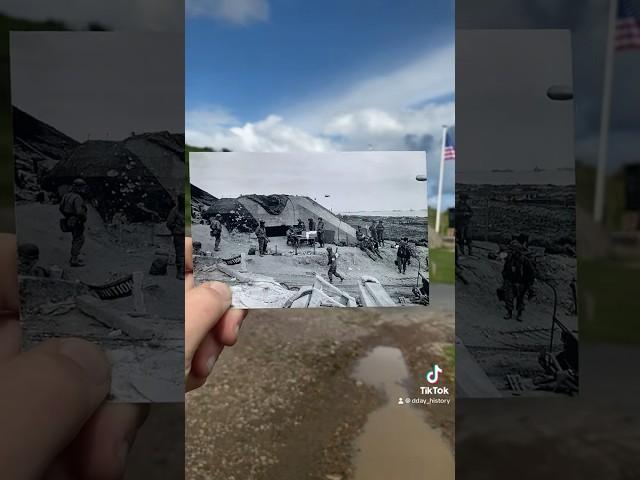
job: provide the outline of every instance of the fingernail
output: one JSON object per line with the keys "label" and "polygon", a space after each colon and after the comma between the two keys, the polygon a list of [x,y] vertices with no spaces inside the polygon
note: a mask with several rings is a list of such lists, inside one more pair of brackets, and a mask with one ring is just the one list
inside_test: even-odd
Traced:
{"label": "fingernail", "polygon": [[217,360],[217,356],[215,355],[213,356],[211,356],[207,361],[206,365],[209,373],[211,373],[212,370]]}
{"label": "fingernail", "polygon": [[230,289],[226,284],[219,282],[213,282],[211,283],[206,284],[208,288],[210,288],[218,292],[223,298],[231,300],[232,294]]}
{"label": "fingernail", "polygon": [[244,319],[240,319],[236,325],[235,331],[236,335],[238,334],[241,328],[244,321]]}
{"label": "fingernail", "polygon": [[80,339],[65,339],[60,343],[59,353],[70,359],[80,367],[81,367],[91,382],[97,385],[102,385],[110,379],[111,368],[105,355],[98,347],[91,343]]}

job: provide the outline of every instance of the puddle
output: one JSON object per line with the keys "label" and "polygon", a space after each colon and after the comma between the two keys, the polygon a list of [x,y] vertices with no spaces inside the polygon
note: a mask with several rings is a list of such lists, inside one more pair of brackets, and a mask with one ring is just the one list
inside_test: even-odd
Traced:
{"label": "puddle", "polygon": [[355,480],[388,480],[394,478],[405,480],[426,480],[430,479],[445,480],[454,478],[454,461],[450,448],[439,432],[428,425],[420,408],[430,408],[423,406],[397,405],[399,397],[416,397],[416,392],[408,392],[405,386],[408,381],[409,373],[400,349],[379,345],[357,363],[353,373],[354,378],[377,388],[384,392],[387,398],[384,405],[370,414],[362,432],[355,442],[356,452],[354,460]]}

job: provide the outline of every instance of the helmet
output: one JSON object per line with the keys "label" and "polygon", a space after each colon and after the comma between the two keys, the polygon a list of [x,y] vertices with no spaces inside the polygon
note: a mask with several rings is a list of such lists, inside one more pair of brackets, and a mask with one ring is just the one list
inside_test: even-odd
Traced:
{"label": "helmet", "polygon": [[219,213],[218,213],[214,216],[217,218],[221,218],[221,214]]}
{"label": "helmet", "polygon": [[18,249],[18,253],[19,257],[26,259],[39,259],[39,249],[37,245],[28,243],[19,245]]}
{"label": "helmet", "polygon": [[87,184],[84,179],[80,178],[76,178],[75,180],[74,178],[72,185],[75,187],[82,187],[87,186]]}

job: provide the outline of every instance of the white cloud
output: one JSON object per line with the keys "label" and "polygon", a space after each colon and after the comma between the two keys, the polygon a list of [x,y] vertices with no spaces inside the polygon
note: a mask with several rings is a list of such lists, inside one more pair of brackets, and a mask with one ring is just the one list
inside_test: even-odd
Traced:
{"label": "white cloud", "polygon": [[[315,98],[303,100],[288,110],[270,115],[260,121],[244,123],[228,121],[229,116],[217,109],[187,112],[187,142],[194,145],[243,151],[280,152],[293,151],[319,152],[337,150],[428,150],[428,171],[437,173],[442,124],[453,125],[455,117],[454,100],[442,102],[442,98],[454,94],[454,50],[452,45],[425,55],[395,70],[378,75],[369,76],[338,91],[324,93]],[[454,181],[450,167],[445,173],[445,191],[452,194]],[[434,194],[435,183],[430,182],[429,194]]]}
{"label": "white cloud", "polygon": [[187,14],[191,16],[205,16],[223,20],[236,25],[247,25],[253,23],[266,22],[269,18],[269,5],[267,0],[187,0],[186,9]]}
{"label": "white cloud", "polygon": [[[391,109],[387,110],[373,109],[364,109],[336,116],[329,121],[323,131],[327,135],[335,136],[341,139],[343,148],[350,150],[372,148],[376,150],[395,150],[413,148],[425,144],[418,139],[426,136],[439,137],[442,124],[453,124],[455,107],[453,101],[442,104],[428,104],[417,109]],[[408,144],[408,140],[414,141],[412,145]]]}
{"label": "white cloud", "polygon": [[372,75],[368,74],[361,80],[355,82],[343,89],[332,92],[323,92],[319,97],[308,99],[297,104],[283,115],[285,117],[309,130],[319,130],[338,117],[367,109],[385,111],[396,111],[400,109],[407,109],[416,104],[423,104],[433,99],[453,94],[455,82],[455,50],[452,44],[432,50],[408,63],[391,71]]}
{"label": "white cloud", "polygon": [[207,146],[219,149],[226,148],[235,151],[276,152],[298,151],[319,152],[335,150],[335,146],[330,141],[319,136],[315,136],[301,129],[285,123],[282,118],[276,115],[270,115],[263,120],[256,122],[248,122],[240,126],[231,115],[221,109],[209,108],[187,112],[186,135],[187,143],[198,146]]}

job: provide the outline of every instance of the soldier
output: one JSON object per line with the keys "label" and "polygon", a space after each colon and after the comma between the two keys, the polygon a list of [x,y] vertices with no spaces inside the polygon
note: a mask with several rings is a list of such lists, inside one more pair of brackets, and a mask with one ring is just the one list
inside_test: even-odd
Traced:
{"label": "soldier", "polygon": [[51,274],[49,270],[38,265],[39,257],[39,248],[33,244],[21,244],[18,248],[18,256],[19,260],[18,269],[18,273],[21,275],[39,277],[50,277]]}
{"label": "soldier", "polygon": [[309,231],[315,231],[315,223],[313,219],[309,217],[308,222]]}
{"label": "soldier", "polygon": [[408,243],[408,237],[403,237],[398,245],[396,263],[398,267],[399,273],[406,274],[406,267],[408,262],[411,255],[411,250]]}
{"label": "soldier", "polygon": [[464,246],[467,245],[468,251],[468,255],[472,256],[472,249],[471,228],[470,223],[473,216],[473,211],[467,201],[469,197],[467,194],[462,193],[459,197],[460,201],[456,208],[456,235],[461,254],[464,255]]}
{"label": "soldier", "polygon": [[374,242],[377,242],[377,229],[376,225],[375,220],[372,220],[372,222],[370,226],[369,225],[369,230],[370,236]]}
{"label": "soldier", "polygon": [[290,225],[286,232],[287,245],[294,246],[295,246],[297,240],[293,229]]}
{"label": "soldier", "polygon": [[177,198],[176,206],[171,210],[166,220],[166,225],[172,234],[175,254],[176,278],[180,280],[184,280],[185,262],[184,242],[185,230],[185,219],[184,215],[185,211],[184,199],[184,195],[179,195]]}
{"label": "soldier", "polygon": [[377,238],[378,242],[382,245],[384,245],[384,226],[382,220],[379,220],[379,221],[376,227]]}
{"label": "soldier", "polygon": [[297,227],[300,232],[301,233],[305,232],[305,225],[303,221],[299,217]]}
{"label": "soldier", "polygon": [[84,233],[87,216],[87,206],[84,198],[87,194],[87,184],[83,179],[78,178],[73,181],[70,191],[64,195],[60,203],[59,209],[63,216],[60,223],[62,231],[72,233],[72,239],[69,264],[73,267],[79,267],[84,265],[79,256],[85,241]]}
{"label": "soldier", "polygon": [[320,216],[318,219],[317,230],[317,240],[321,248],[324,247],[324,235],[325,225],[323,220]]}
{"label": "soldier", "polygon": [[338,259],[337,248],[335,254],[332,250],[332,247],[327,247],[328,259],[328,264],[329,268],[328,272],[328,276],[330,283],[333,283],[333,276],[334,276],[340,279],[341,283],[343,282],[344,278],[342,275],[337,272],[337,257]]}
{"label": "soldier", "polygon": [[262,258],[266,252],[267,244],[269,240],[268,239],[266,231],[265,222],[264,220],[260,220],[259,225],[255,231],[256,236],[258,240],[259,248],[259,254]]}
{"label": "soldier", "polygon": [[521,317],[524,310],[524,298],[525,294],[532,284],[535,277],[532,266],[526,255],[522,244],[515,239],[510,244],[504,266],[502,271],[504,298],[506,310],[505,319],[511,319],[515,300],[517,313],[516,320],[522,321]]}
{"label": "soldier", "polygon": [[210,235],[215,238],[214,251],[219,251],[219,248],[222,230],[221,218],[221,214],[217,213],[214,218],[210,220]]}
{"label": "soldier", "polygon": [[356,237],[358,244],[358,246],[362,249],[364,245],[364,242],[365,236],[363,232],[362,228],[359,224],[357,227],[356,233]]}

